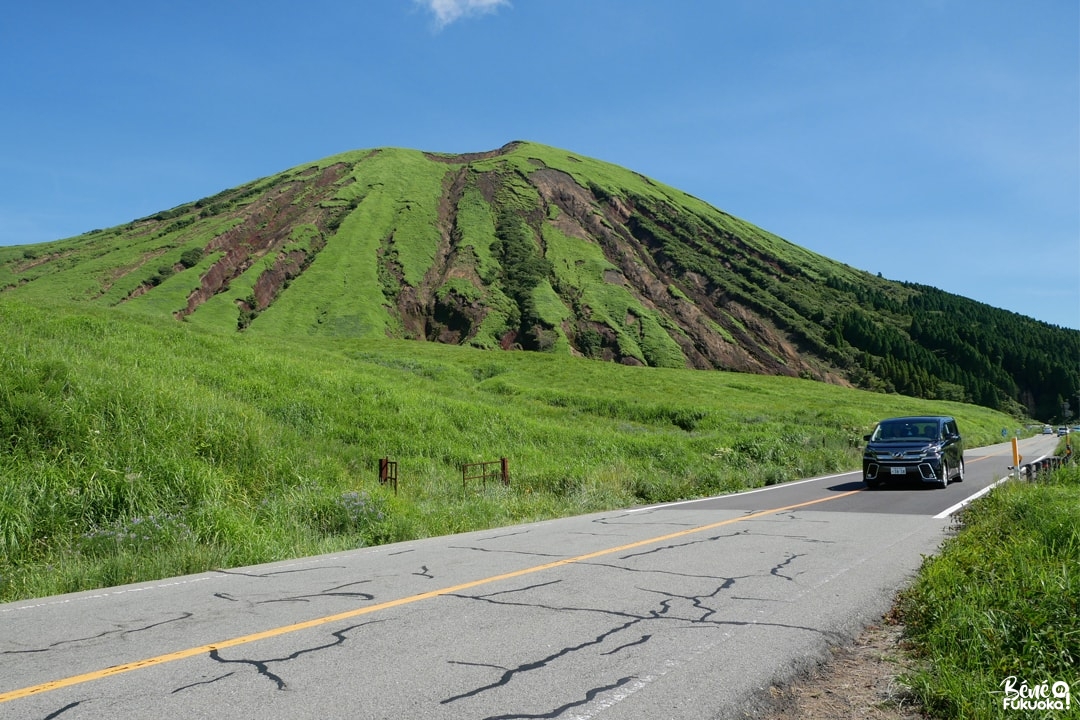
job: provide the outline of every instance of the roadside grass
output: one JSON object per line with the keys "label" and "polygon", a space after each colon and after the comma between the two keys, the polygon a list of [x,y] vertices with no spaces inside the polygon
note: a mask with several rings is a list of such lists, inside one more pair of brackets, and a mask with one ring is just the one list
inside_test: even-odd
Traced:
{"label": "roadside grass", "polygon": [[[1032,717],[1080,718],[1080,467],[1074,464],[1035,482],[1007,482],[963,510],[961,532],[946,541],[940,554],[926,559],[915,583],[901,595],[898,608],[919,663],[919,669],[903,679],[934,718],[952,719]],[[1004,705],[1003,683],[1012,676],[1015,688],[1069,683],[1072,703],[1067,711],[1022,712]]]}
{"label": "roadside grass", "polygon": [[[1,602],[524,522],[738,490],[857,468],[861,438],[884,415],[946,411],[958,417],[971,445],[990,444],[1014,420],[984,408],[864,392],[801,379],[619,365],[543,354],[497,352],[420,342],[305,337],[286,339],[208,330],[197,323],[165,323],[132,310],[0,302],[0,567]],[[462,487],[461,464],[508,459],[512,484]],[[399,494],[378,484],[376,467],[382,456],[399,462]]]}

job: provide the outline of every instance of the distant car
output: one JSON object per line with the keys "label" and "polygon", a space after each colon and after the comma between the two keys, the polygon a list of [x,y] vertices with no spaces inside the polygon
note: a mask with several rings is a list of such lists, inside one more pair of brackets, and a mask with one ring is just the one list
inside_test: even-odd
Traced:
{"label": "distant car", "polygon": [[1051,434],[1051,436],[1054,432],[1052,426],[1048,425],[1044,425],[1042,432],[1044,434]]}
{"label": "distant car", "polygon": [[964,443],[954,418],[946,416],[914,416],[889,418],[880,421],[873,432],[864,438],[867,442],[863,457],[863,480],[870,489],[887,482],[905,481],[912,479],[946,488],[952,479],[964,480]]}
{"label": "distant car", "polygon": [[1070,432],[1070,428],[1062,426],[1058,428],[1057,435],[1060,436],[1067,436]]}

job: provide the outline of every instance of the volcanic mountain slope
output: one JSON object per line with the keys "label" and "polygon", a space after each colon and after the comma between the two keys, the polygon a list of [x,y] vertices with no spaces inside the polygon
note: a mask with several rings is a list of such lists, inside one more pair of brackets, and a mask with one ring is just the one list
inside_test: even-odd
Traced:
{"label": "volcanic mountain slope", "polygon": [[[43,300],[61,298],[152,312],[191,323],[248,333],[407,338],[494,348],[570,353],[630,364],[785,374],[922,396],[966,400],[1001,408],[1020,402],[1035,410],[1049,393],[1080,390],[1080,376],[1047,360],[1041,383],[1057,371],[1060,389],[1044,388],[1017,371],[1052,352],[1080,346],[1080,335],[924,287],[887,281],[814,254],[676,190],[619,167],[547,146],[516,142],[486,153],[447,155],[400,149],[356,151],[315,162],[128,224],[45,245],[0,249],[0,295]],[[965,355],[959,372],[953,354]]]}

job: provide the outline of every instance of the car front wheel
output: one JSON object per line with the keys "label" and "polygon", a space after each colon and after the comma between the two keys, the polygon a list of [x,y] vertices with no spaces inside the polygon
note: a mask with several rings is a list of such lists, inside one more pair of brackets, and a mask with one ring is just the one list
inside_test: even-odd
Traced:
{"label": "car front wheel", "polygon": [[939,484],[940,488],[944,489],[948,487],[949,481],[949,475],[950,471],[947,463],[943,458],[941,465]]}

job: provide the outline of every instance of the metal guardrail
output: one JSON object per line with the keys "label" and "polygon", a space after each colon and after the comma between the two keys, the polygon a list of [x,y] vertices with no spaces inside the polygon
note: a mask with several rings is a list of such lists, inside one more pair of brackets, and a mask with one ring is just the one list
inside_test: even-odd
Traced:
{"label": "metal guardrail", "polygon": [[1066,456],[1050,456],[1034,462],[1021,465],[1019,470],[1021,478],[1025,478],[1029,480],[1036,480],[1039,476],[1047,474],[1064,466],[1070,461],[1070,457]]}

